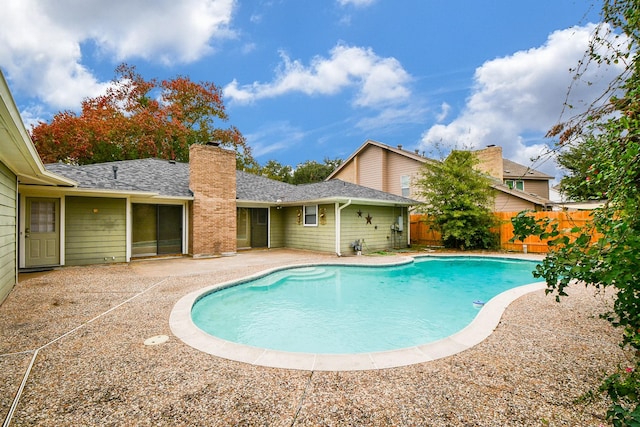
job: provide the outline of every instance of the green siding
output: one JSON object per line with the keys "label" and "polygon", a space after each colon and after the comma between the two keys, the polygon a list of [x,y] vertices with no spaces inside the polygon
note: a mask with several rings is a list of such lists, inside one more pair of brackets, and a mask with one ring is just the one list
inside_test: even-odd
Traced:
{"label": "green siding", "polygon": [[281,248],[285,246],[284,216],[284,209],[278,209],[271,207],[270,210],[270,248]]}
{"label": "green siding", "polygon": [[[126,203],[125,199],[76,197],[66,197],[65,202],[65,265],[81,265],[120,262],[126,262]],[[98,213],[93,213],[96,208]]]}
{"label": "green siding", "polygon": [[[310,250],[326,252],[335,252],[335,205],[331,204],[327,205],[318,205],[319,215],[324,208],[325,219],[318,218],[318,226],[304,226],[302,216],[302,206],[286,208],[284,214],[285,246],[289,248],[305,249]],[[298,222],[298,215],[300,212],[300,219]]]}
{"label": "green siding", "polygon": [[[342,210],[341,217],[341,251],[344,255],[355,253],[351,247],[351,243],[360,239],[364,239],[363,250],[364,254],[382,250],[407,247],[407,229],[406,208],[394,207],[386,207],[350,205]],[[391,231],[391,225],[396,223],[399,215],[403,215],[403,232]],[[367,224],[367,216],[371,216],[371,223]],[[357,215],[359,210],[362,216]]]}
{"label": "green siding", "polygon": [[0,303],[5,299],[17,281],[16,270],[16,255],[17,251],[16,236],[17,206],[16,191],[16,176],[0,161]]}

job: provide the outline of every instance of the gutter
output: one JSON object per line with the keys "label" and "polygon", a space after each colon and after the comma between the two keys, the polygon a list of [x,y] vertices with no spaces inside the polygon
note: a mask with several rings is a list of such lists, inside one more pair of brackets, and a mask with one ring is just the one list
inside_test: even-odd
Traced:
{"label": "gutter", "polygon": [[335,208],[335,218],[336,216],[335,225],[336,229],[335,230],[335,245],[336,243],[335,251],[338,257],[341,257],[342,255],[340,251],[341,241],[340,237],[341,225],[341,211],[348,206],[352,204],[352,199],[349,199],[348,202],[341,206],[336,201]]}

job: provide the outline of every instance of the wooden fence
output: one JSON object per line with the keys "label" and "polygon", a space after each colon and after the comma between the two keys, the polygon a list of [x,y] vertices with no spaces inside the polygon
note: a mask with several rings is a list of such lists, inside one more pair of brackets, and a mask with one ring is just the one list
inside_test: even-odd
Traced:
{"label": "wooden fence", "polygon": [[[526,238],[524,242],[520,241],[510,242],[514,235],[511,219],[516,216],[519,212],[494,212],[500,224],[497,228],[500,238],[500,249],[510,251],[536,253],[548,253],[548,248],[547,241],[543,241],[534,236]],[[443,245],[440,233],[432,229],[428,224],[426,215],[419,215],[415,214],[410,216],[410,226],[411,240],[412,244],[432,246],[439,246]],[[558,229],[569,235],[572,228],[577,227],[581,227],[591,220],[591,211],[585,211],[559,212],[551,211],[532,213],[536,219],[547,218],[558,221],[559,225]]]}

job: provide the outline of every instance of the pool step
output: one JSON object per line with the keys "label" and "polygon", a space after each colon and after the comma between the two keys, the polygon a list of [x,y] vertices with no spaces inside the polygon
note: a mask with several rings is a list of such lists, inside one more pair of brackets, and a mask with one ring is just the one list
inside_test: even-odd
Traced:
{"label": "pool step", "polygon": [[335,276],[336,272],[320,267],[306,267],[288,270],[285,275],[280,274],[276,274],[262,278],[260,281],[249,286],[249,289],[257,291],[264,291],[279,286],[287,281],[292,282],[305,282],[317,280],[324,280]]}

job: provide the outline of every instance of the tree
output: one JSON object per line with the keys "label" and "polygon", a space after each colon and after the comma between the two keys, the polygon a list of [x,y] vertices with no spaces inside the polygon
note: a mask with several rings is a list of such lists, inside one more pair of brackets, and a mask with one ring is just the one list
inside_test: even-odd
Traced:
{"label": "tree", "polygon": [[606,191],[607,185],[601,180],[593,179],[601,172],[593,160],[598,151],[598,145],[604,141],[597,140],[596,136],[588,136],[592,139],[586,143],[577,144],[569,149],[560,152],[557,158],[558,164],[565,170],[566,174],[562,179],[560,183],[561,192],[570,199],[575,201],[594,200],[601,200],[606,198]]}
{"label": "tree", "polygon": [[270,160],[260,169],[259,174],[266,177],[271,179],[288,183],[292,182],[293,176],[293,172],[291,166],[287,165],[283,165],[275,160]]}
{"label": "tree", "polygon": [[[535,276],[545,278],[548,293],[554,293],[557,300],[566,295],[566,287],[580,282],[590,286],[615,289],[613,310],[601,315],[623,331],[621,346],[633,350],[628,366],[621,367],[604,381],[599,389],[610,397],[612,404],[607,413],[607,418],[616,426],[640,426],[640,168],[640,4],[635,0],[604,0],[602,12],[603,22],[593,38],[589,53],[591,64],[619,63],[624,65],[624,70],[604,96],[609,102],[559,124],[549,132],[549,136],[558,138],[557,145],[568,148],[575,156],[588,155],[590,159],[582,159],[589,167],[586,178],[607,197],[607,204],[593,212],[593,220],[588,226],[572,228],[573,240],[563,233],[553,221],[536,221],[524,211],[513,220],[517,239],[522,240],[531,234],[550,239],[549,244],[552,250],[536,270]],[[571,191],[580,191],[584,184],[579,181],[565,183]],[[596,242],[591,242],[594,231],[599,237]],[[610,28],[617,32],[611,35]]]}
{"label": "tree", "polygon": [[60,161],[83,164],[152,157],[188,161],[189,146],[195,143],[218,142],[222,145],[234,148],[237,155],[237,165],[239,169],[253,168],[257,166],[241,132],[234,126],[224,129],[218,127],[218,121],[228,121],[223,102],[221,90],[212,82],[194,83],[188,77],[179,76],[170,80],[146,80],[136,72],[135,67],[122,64],[116,68],[115,76],[110,86],[103,95],[83,100],[80,115],[70,111],[58,112],[49,123],[40,122],[31,131],[33,141],[42,159],[45,163]]}
{"label": "tree", "polygon": [[342,162],[342,160],[338,158],[334,159],[325,158],[322,164],[313,160],[309,160],[303,163],[297,165],[293,173],[293,178],[291,183],[296,184],[302,184],[320,182],[325,180]]}
{"label": "tree", "polygon": [[492,181],[474,168],[478,162],[475,154],[469,151],[456,151],[451,152],[449,156],[441,162],[428,162],[423,165],[417,183],[418,191],[427,201],[423,209],[430,219],[433,227],[440,232],[445,246],[450,248],[473,249],[480,249],[492,248],[497,245],[497,237],[490,229],[496,225],[496,220],[490,208],[493,204],[494,193],[490,186]]}

